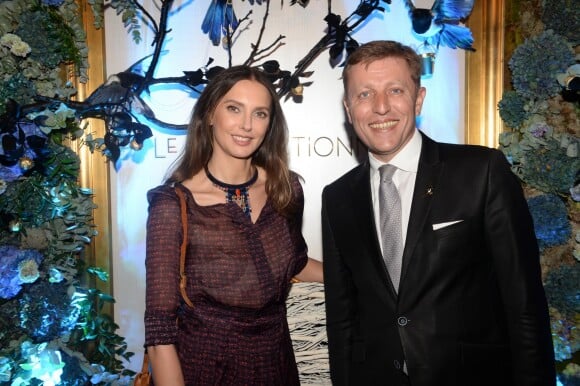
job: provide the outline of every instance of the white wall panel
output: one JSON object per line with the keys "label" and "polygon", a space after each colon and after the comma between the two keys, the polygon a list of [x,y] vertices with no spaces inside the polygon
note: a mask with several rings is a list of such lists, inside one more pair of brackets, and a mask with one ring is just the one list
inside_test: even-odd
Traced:
{"label": "white wall panel", "polygon": [[[136,370],[140,366],[143,339],[145,224],[147,213],[146,191],[161,183],[166,170],[183,145],[184,133],[156,130],[140,152],[124,151],[116,170],[112,172],[113,251],[114,257],[113,272],[116,320],[129,344],[129,349],[137,354],[130,367]],[[352,148],[342,104],[341,68],[331,68],[327,50],[311,66],[313,84],[304,90],[304,103],[297,104],[289,100],[282,103],[290,128],[289,150],[292,168],[303,176],[306,204],[303,229],[312,257],[321,259],[320,195],[323,187],[357,164],[356,151],[365,152],[359,147]],[[463,142],[464,52],[442,48],[437,57],[434,76],[422,83],[427,87],[427,97],[421,119],[421,128],[433,138],[447,142]],[[155,77],[181,76],[181,71],[198,69],[212,57],[217,65],[227,66],[225,51],[220,47],[215,47],[201,31],[201,22],[209,4],[208,0],[175,2],[169,21],[170,32],[163,48],[164,53]],[[293,6],[286,0],[282,7],[279,1],[272,1],[263,46],[267,45],[280,34],[286,36],[284,43],[270,58],[278,60],[284,69],[292,70],[296,64],[324,34],[327,1],[311,0],[307,7]],[[108,74],[120,72],[138,60],[152,53],[152,33],[143,27],[143,43],[136,45],[124,30],[119,17],[110,9],[106,15],[106,66]],[[367,20],[353,36],[361,43],[374,39],[392,39],[413,45],[420,44],[410,33],[410,22],[401,0],[390,5],[383,3],[387,10]],[[194,101],[182,92],[154,92],[149,99],[159,118],[177,123],[187,123]],[[266,4],[250,6],[249,1],[233,0],[237,15],[242,18],[249,8],[253,8],[252,22],[235,42],[232,62],[237,65],[246,59],[259,30]],[[355,9],[357,1],[334,1],[332,11],[345,17]],[[145,5],[154,16],[160,14],[151,2]]]}

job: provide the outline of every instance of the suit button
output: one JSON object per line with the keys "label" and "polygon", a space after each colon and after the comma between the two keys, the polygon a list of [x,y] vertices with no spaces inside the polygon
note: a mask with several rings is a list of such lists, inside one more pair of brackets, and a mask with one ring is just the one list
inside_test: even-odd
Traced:
{"label": "suit button", "polygon": [[394,364],[395,369],[400,370],[401,366],[400,362],[398,360],[394,360],[393,364]]}
{"label": "suit button", "polygon": [[403,327],[406,326],[408,324],[408,320],[407,318],[402,316],[397,319],[397,323],[400,324],[398,325]]}

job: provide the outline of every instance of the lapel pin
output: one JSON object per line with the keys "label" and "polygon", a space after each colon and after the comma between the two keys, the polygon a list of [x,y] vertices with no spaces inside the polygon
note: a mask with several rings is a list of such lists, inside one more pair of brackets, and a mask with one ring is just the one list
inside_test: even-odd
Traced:
{"label": "lapel pin", "polygon": [[432,196],[434,192],[434,191],[433,187],[429,186],[430,187],[427,187],[425,194],[428,196]]}

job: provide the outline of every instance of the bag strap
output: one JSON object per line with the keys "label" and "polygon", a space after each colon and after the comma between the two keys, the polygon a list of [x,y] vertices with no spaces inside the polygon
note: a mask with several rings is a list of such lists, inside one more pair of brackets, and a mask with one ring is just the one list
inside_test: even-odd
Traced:
{"label": "bag strap", "polygon": [[147,349],[145,349],[144,353],[142,366],[141,373],[144,374],[148,373],[149,371],[149,361]]}
{"label": "bag strap", "polygon": [[194,308],[194,307],[186,292],[187,277],[185,271],[185,263],[187,244],[188,229],[187,214],[187,208],[184,193],[177,187],[175,187],[176,194],[178,195],[180,201],[180,205],[181,219],[183,230],[183,238],[180,251],[180,291],[184,301],[189,307]]}
{"label": "bag strap", "polygon": [[[186,292],[186,288],[187,278],[185,272],[185,261],[187,245],[188,228],[187,215],[187,208],[184,194],[179,188],[175,187],[175,191],[179,198],[180,202],[180,207],[181,219],[183,230],[183,238],[180,250],[180,291],[184,301],[188,306],[192,308],[194,307]],[[143,359],[141,374],[149,377],[149,359],[147,349],[145,349]]]}

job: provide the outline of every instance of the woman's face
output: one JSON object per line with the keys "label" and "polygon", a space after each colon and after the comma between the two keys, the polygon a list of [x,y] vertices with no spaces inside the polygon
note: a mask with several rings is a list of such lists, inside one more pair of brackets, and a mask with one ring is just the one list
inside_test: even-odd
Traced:
{"label": "woman's face", "polygon": [[262,143],[269,127],[271,111],[271,98],[267,89],[257,81],[251,80],[240,80],[220,100],[217,104],[210,122],[213,127],[213,157],[230,157],[238,159],[248,159],[252,156]]}

